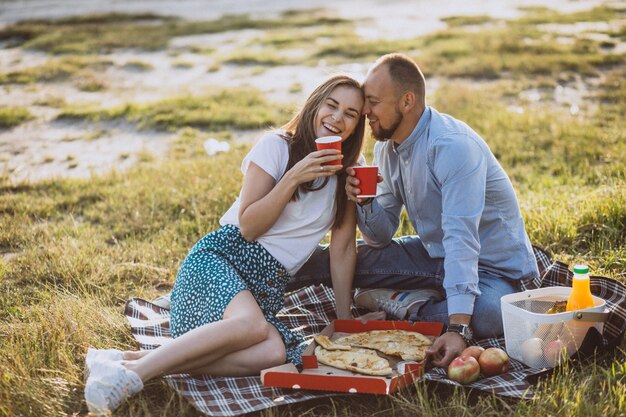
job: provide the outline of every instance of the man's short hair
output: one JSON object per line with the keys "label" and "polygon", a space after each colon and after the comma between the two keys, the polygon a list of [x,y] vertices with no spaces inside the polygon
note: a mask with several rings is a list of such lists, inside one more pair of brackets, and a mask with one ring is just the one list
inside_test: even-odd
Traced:
{"label": "man's short hair", "polygon": [[372,71],[376,70],[384,66],[388,69],[392,81],[396,87],[396,93],[400,95],[407,91],[411,91],[416,94],[417,101],[425,106],[425,79],[422,72],[417,64],[409,56],[399,53],[392,53],[383,56],[378,59],[373,66]]}

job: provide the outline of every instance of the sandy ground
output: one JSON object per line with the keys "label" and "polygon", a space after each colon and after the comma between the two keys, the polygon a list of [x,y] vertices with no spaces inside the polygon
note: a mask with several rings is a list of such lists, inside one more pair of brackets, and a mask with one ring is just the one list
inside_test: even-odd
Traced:
{"label": "sandy ground", "polygon": [[[145,102],[187,94],[196,94],[212,87],[250,86],[265,92],[268,100],[276,102],[301,102],[313,88],[332,73],[343,72],[362,79],[370,63],[358,63],[333,67],[321,61],[316,67],[292,65],[269,68],[262,72],[254,68],[223,65],[216,72],[206,72],[214,62],[212,55],[185,53],[175,56],[169,52],[185,47],[210,45],[224,54],[241,46],[264,32],[256,30],[244,30],[214,34],[174,38],[165,51],[152,52],[118,51],[105,57],[115,63],[98,76],[108,88],[99,92],[82,92],[70,83],[52,83],[22,86],[14,85],[0,87],[0,106],[26,106],[37,118],[12,129],[0,130],[0,175],[7,175],[12,182],[33,181],[54,177],[86,177],[113,169],[124,170],[140,160],[164,155],[176,134],[136,130],[134,126],[123,123],[61,123],[53,121],[58,112],[55,108],[41,103],[60,100],[73,105],[97,104],[104,107],[130,102]],[[383,3],[374,0],[300,1],[278,0],[271,1],[193,0],[172,1],[150,0],[100,1],[96,0],[5,0],[0,2],[0,26],[22,20],[115,11],[129,13],[148,12],[194,19],[215,19],[225,14],[248,13],[256,17],[273,16],[285,10],[318,8],[322,7],[339,16],[354,19],[360,35],[365,38],[405,38],[425,34],[445,27],[442,17],[454,15],[489,15],[494,17],[513,18],[519,14],[518,7],[544,5],[546,1],[528,0],[451,0],[446,2],[389,0]],[[5,72],[39,65],[51,58],[47,54],[18,48],[0,48],[0,68]],[[580,110],[589,83],[580,81],[554,91],[553,101],[574,113]],[[549,7],[563,11],[587,10],[602,1],[576,1],[559,0],[550,2]],[[149,71],[139,71],[128,64],[139,60],[152,66]],[[530,102],[542,100],[540,92],[528,91],[522,99]],[[565,25],[551,30],[577,33],[581,28]],[[257,136],[255,132],[242,132],[238,140],[248,140]],[[431,92],[437,87],[439,80],[431,79],[428,84]],[[293,85],[302,85],[300,92],[289,91]]]}

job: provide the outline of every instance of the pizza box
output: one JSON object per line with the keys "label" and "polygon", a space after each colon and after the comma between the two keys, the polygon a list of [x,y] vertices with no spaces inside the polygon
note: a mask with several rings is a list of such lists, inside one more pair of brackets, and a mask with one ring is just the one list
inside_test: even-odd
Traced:
{"label": "pizza box", "polygon": [[[305,389],[352,393],[382,394],[388,395],[412,383],[423,375],[424,369],[424,362],[403,361],[399,358],[385,356],[389,361],[394,373],[389,376],[372,376],[360,374],[332,367],[319,363],[314,353],[317,344],[313,339],[302,355],[303,369],[299,372],[295,365],[289,363],[263,370],[261,374],[261,379],[264,386],[298,389]],[[364,322],[357,320],[335,320],[325,327],[320,334],[328,336],[332,341],[347,334],[378,330],[390,330],[394,329],[418,332],[432,339],[440,335],[444,324],[432,322],[385,321],[375,320]]]}

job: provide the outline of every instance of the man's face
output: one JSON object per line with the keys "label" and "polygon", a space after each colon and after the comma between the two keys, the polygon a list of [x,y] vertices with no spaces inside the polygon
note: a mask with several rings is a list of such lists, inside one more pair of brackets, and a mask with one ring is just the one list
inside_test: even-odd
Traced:
{"label": "man's face", "polygon": [[393,139],[393,135],[403,120],[403,115],[398,108],[398,99],[395,94],[395,89],[390,77],[389,73],[386,67],[380,67],[369,73],[364,84],[365,104],[362,112],[367,115],[374,139],[381,140]]}

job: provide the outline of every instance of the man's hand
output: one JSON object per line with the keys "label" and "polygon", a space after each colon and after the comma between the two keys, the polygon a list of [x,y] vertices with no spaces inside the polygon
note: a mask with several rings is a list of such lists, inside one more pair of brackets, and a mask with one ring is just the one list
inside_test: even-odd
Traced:
{"label": "man's hand", "polygon": [[[359,198],[355,197],[362,191],[357,186],[361,183],[355,176],[355,172],[353,167],[348,167],[346,170],[347,175],[345,188],[347,196],[349,200],[360,204],[366,202],[367,200],[371,200],[371,198]],[[382,176],[378,175],[377,180],[378,183],[383,182]]]}
{"label": "man's hand", "polygon": [[432,346],[429,347],[426,351],[426,359],[433,365],[439,367],[447,368],[451,361],[455,358],[460,355],[463,350],[467,347],[466,343],[460,334],[452,332],[447,332],[435,340]]}

